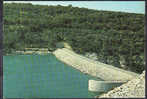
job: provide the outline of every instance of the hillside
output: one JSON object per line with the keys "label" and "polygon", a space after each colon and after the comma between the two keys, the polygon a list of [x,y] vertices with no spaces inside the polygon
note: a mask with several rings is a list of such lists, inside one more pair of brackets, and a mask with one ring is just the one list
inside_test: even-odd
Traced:
{"label": "hillside", "polygon": [[140,73],[145,69],[144,60],[145,62],[144,55],[144,30],[145,20],[144,22],[145,15],[141,14],[125,13],[120,12],[104,11],[92,10],[85,8],[72,7],[71,5],[67,6],[46,6],[27,4],[17,4],[14,3],[10,4],[4,4],[4,36],[3,40],[4,48],[4,53],[11,53],[17,50],[24,50],[24,48],[34,47],[43,48],[47,48],[50,50],[56,49],[56,42],[64,41],[71,45],[72,49],[76,52],[80,54],[84,54],[87,52],[93,52],[97,53],[98,60],[107,64],[115,65],[120,66],[120,61],[130,69],[136,72]]}

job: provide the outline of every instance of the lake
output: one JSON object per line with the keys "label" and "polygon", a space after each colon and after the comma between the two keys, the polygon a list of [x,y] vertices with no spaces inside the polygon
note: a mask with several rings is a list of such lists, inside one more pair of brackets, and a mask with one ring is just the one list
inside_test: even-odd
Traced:
{"label": "lake", "polygon": [[47,54],[49,55],[12,55],[4,56],[3,59],[3,96],[6,98],[91,98],[101,93],[93,93],[88,91],[88,80],[90,79],[94,79],[101,80],[88,75],[86,75],[75,69],[63,63],[56,59],[56,57],[51,54]]}

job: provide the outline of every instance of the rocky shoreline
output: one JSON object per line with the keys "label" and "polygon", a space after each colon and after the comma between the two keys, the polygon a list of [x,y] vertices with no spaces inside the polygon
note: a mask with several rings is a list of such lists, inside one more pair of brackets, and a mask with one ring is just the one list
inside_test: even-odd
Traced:
{"label": "rocky shoreline", "polygon": [[145,71],[143,71],[143,73],[137,78],[131,80],[124,84],[119,87],[115,88],[112,90],[106,93],[99,96],[96,96],[96,98],[145,98]]}
{"label": "rocky shoreline", "polygon": [[42,51],[16,51],[16,54],[25,54],[23,55],[28,54],[47,54],[52,52],[49,51],[44,51],[46,52]]}
{"label": "rocky shoreline", "polygon": [[42,55],[50,53],[53,53],[47,49],[49,48],[25,48],[24,50],[20,50],[14,51],[10,53],[4,54],[7,55],[16,55],[14,54],[19,55],[26,55],[37,54]]}

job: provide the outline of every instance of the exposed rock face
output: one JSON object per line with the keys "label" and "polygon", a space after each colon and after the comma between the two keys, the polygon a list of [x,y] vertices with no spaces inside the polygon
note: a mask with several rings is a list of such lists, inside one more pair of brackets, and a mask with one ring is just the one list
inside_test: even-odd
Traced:
{"label": "exposed rock face", "polygon": [[129,81],[121,86],[116,88],[115,88],[107,93],[100,96],[95,97],[98,98],[145,98],[145,70],[139,77],[130,81]]}

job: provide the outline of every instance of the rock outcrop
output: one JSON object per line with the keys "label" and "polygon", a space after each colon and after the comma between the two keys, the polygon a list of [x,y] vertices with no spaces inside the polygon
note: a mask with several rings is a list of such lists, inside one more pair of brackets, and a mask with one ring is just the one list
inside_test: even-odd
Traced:
{"label": "rock outcrop", "polygon": [[102,96],[96,96],[96,98],[145,98],[145,70],[138,78],[134,79],[131,80],[124,84],[119,87],[115,88],[112,90],[106,93],[101,95]]}

